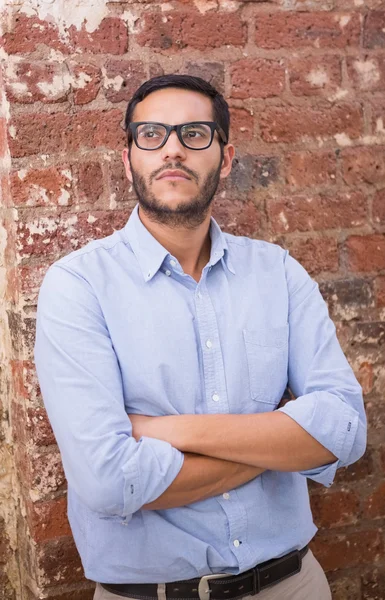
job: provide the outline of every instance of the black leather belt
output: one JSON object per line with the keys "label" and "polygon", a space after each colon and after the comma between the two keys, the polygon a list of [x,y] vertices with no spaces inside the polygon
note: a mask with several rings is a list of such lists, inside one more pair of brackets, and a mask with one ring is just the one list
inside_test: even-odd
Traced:
{"label": "black leather belt", "polygon": [[[257,594],[264,589],[285,579],[299,572],[302,566],[302,560],[308,550],[308,545],[302,549],[294,551],[279,558],[264,562],[245,572],[238,575],[222,574],[209,575],[194,579],[165,583],[166,599],[207,600],[228,600]],[[102,587],[111,593],[129,598],[152,600],[158,600],[158,584],[111,584],[101,583]]]}

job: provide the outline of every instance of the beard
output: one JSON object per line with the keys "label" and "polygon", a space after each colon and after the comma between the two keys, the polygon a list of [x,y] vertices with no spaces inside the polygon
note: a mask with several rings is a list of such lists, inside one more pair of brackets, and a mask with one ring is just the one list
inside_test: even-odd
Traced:
{"label": "beard", "polygon": [[[140,207],[147,216],[154,222],[162,224],[172,228],[180,228],[193,229],[200,225],[205,219],[207,215],[220,181],[221,161],[218,167],[209,172],[199,188],[198,194],[189,200],[178,204],[174,207],[170,207],[168,204],[161,201],[150,191],[145,178],[131,167],[134,189],[137,196]],[[180,164],[166,167],[172,169],[181,169],[185,171],[197,181],[198,179],[197,175]],[[155,173],[150,178],[151,181],[159,173]],[[170,185],[177,185],[175,182]],[[164,166],[161,170],[165,170]]]}

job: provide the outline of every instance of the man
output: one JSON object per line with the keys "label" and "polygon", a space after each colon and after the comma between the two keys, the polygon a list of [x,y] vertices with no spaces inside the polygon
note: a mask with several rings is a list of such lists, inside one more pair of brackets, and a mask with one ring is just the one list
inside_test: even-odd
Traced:
{"label": "man", "polygon": [[[68,483],[68,515],[87,578],[97,582],[95,600],[114,600],[118,598],[222,600],[254,595],[263,600],[329,600],[330,592],[324,573],[307,546],[316,531],[309,505],[307,478],[330,486],[337,468],[354,462],[365,452],[366,426],[361,390],[341,350],[318,287],[301,266],[280,247],[265,242],[224,234],[210,215],[217,184],[230,173],[235,148],[229,143],[229,110],[224,98],[209,84],[196,76],[168,75],[150,79],[136,91],[125,114],[129,147],[122,152],[126,173],[137,194],[138,204],[124,229],[90,244],[55,263],[47,272],[39,297],[35,358],[44,401],[59,446]],[[280,401],[287,384],[296,399],[281,406]]]}

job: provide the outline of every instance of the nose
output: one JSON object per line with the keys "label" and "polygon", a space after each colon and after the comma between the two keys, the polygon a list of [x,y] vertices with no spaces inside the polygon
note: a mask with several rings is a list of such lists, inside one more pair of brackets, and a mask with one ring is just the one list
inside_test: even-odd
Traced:
{"label": "nose", "polygon": [[176,131],[172,131],[165,145],[161,148],[162,158],[163,160],[174,159],[185,160],[186,156],[186,149],[181,143],[177,135]]}

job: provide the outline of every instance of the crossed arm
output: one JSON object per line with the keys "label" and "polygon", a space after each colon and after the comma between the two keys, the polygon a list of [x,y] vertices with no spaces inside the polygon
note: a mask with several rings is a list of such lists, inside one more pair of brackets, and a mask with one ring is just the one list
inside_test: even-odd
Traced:
{"label": "crossed arm", "polygon": [[241,415],[183,415],[159,417],[151,417],[139,415],[130,415],[134,436],[137,440],[143,436],[152,437],[166,441],[185,454],[185,459],[181,470],[172,484],[156,501],[142,507],[146,509],[158,509],[179,506],[216,495],[250,481],[267,469],[286,471],[301,471],[335,462],[337,458],[288,416],[278,411],[268,413]]}

